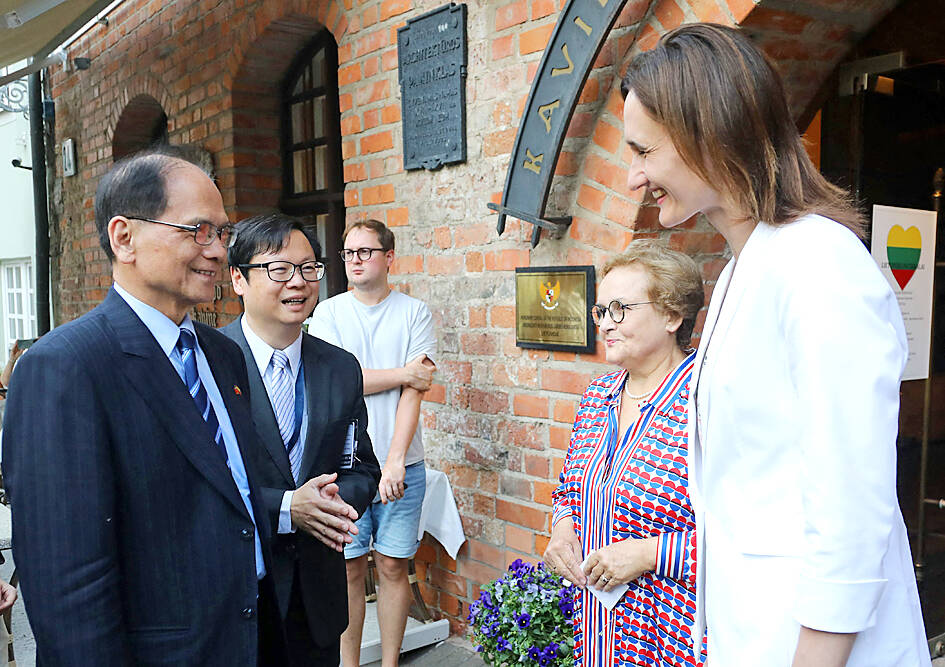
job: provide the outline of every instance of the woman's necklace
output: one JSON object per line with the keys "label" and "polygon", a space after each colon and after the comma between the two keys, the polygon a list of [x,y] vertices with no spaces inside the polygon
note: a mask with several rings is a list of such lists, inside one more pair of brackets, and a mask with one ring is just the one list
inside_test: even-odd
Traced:
{"label": "woman's necklace", "polygon": [[651,396],[654,390],[651,390],[642,394],[637,395],[633,394],[627,389],[625,384],[624,392],[628,398],[637,401],[637,405],[638,409],[642,409],[642,406],[646,403],[647,399]]}

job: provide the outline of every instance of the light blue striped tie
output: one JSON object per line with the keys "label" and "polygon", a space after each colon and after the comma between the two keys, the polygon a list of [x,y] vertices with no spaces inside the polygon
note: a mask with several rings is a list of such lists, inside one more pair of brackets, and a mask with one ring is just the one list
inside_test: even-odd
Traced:
{"label": "light blue striped tie", "polygon": [[196,346],[196,338],[189,330],[181,328],[176,348],[181,358],[184,374],[183,380],[196,404],[197,408],[209,427],[209,431],[218,447],[225,461],[228,459],[222,433],[218,420],[205,388],[201,381],[197,370],[195,350]]}
{"label": "light blue striped tie", "polygon": [[295,383],[292,378],[287,355],[282,350],[274,350],[270,365],[270,397],[280,433],[287,451],[293,477],[297,482],[301,458],[301,449],[296,442],[292,441],[295,430]]}

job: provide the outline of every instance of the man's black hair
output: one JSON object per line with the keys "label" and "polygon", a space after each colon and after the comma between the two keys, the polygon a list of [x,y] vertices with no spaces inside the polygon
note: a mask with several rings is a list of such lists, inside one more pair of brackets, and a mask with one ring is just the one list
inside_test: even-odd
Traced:
{"label": "man's black hair", "polygon": [[181,161],[203,168],[192,160],[184,148],[162,144],[117,161],[101,180],[97,188],[94,206],[96,228],[101,246],[111,262],[114,258],[108,235],[108,224],[117,214],[129,217],[158,218],[167,208],[166,173]]}
{"label": "man's black hair", "polygon": [[[316,258],[321,260],[321,246],[315,234],[315,227],[306,225],[299,219],[280,213],[253,216],[236,223],[236,240],[228,251],[228,263],[232,267],[251,263],[254,256],[277,251],[285,245],[291,232],[295,230],[302,232],[310,243]],[[249,269],[239,269],[247,281],[249,281]]]}

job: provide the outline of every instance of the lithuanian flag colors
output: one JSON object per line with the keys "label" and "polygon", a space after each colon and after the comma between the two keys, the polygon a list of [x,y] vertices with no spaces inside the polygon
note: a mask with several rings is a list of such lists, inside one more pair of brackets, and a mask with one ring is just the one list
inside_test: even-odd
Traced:
{"label": "lithuanian flag colors", "polygon": [[921,235],[919,229],[913,225],[907,230],[898,225],[894,225],[890,230],[887,237],[887,257],[889,265],[894,277],[901,289],[904,289],[913,276],[918,265],[921,253]]}

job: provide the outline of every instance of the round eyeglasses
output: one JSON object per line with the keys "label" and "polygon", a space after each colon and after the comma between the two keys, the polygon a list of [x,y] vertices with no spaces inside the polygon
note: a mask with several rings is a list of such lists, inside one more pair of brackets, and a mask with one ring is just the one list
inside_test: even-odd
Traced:
{"label": "round eyeglasses", "polygon": [[595,324],[599,327],[605,313],[607,313],[615,324],[621,323],[624,319],[626,310],[632,310],[638,306],[655,303],[652,301],[630,303],[623,303],[617,300],[613,300],[608,305],[598,304],[591,307],[592,318]]}
{"label": "round eyeglasses", "polygon": [[232,223],[219,226],[206,221],[201,221],[193,225],[188,225],[135,216],[125,215],[126,218],[162,225],[193,232],[194,240],[200,246],[210,246],[217,237],[226,249],[232,247],[236,240],[237,232]]}
{"label": "round eyeglasses", "polygon": [[356,249],[343,249],[339,252],[344,262],[351,262],[356,254],[361,261],[369,261],[372,256],[373,252],[387,252],[382,248],[371,248],[363,247]]}
{"label": "round eyeglasses", "polygon": [[290,282],[297,269],[305,282],[316,282],[322,279],[325,273],[325,266],[322,262],[310,261],[297,264],[286,261],[277,260],[264,263],[240,264],[236,266],[242,269],[265,268],[271,280],[277,282]]}

